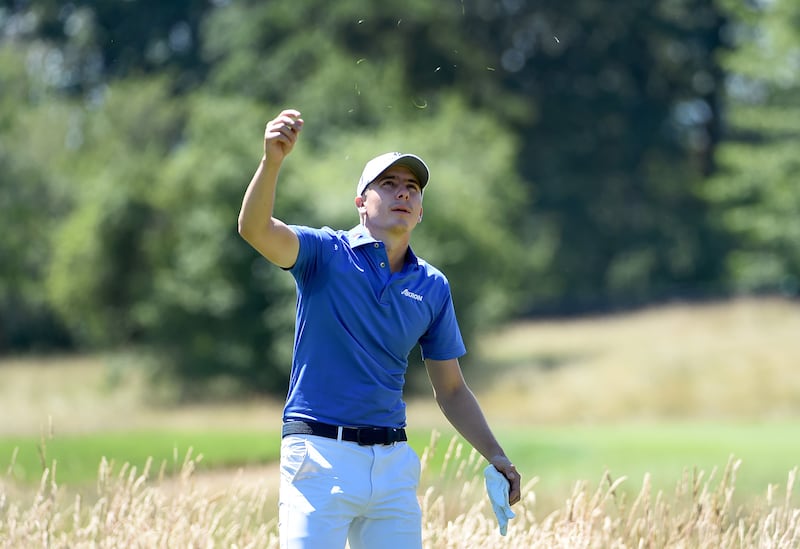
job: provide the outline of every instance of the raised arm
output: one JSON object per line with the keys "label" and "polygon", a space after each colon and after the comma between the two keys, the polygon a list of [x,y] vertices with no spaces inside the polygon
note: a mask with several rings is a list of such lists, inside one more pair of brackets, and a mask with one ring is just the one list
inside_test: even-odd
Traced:
{"label": "raised arm", "polygon": [[238,219],[238,230],[240,235],[254,248],[273,264],[286,268],[291,267],[296,261],[299,250],[299,241],[296,234],[284,223],[273,216],[274,201],[278,175],[283,162],[295,145],[303,125],[303,121],[298,110],[288,109],[283,111],[275,118],[267,123],[264,136],[264,153],[260,163],[246,190]]}
{"label": "raised arm", "polygon": [[461,435],[491,464],[508,479],[510,486],[508,502],[512,505],[519,501],[521,496],[520,475],[494,436],[474,395],[465,382],[458,360],[454,359],[439,361],[426,359],[425,363],[437,403],[446,417]]}

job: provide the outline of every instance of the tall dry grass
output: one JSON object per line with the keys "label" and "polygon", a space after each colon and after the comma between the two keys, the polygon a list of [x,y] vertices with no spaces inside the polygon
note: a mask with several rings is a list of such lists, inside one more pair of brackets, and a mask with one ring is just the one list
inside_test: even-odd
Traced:
{"label": "tall dry grass", "polygon": [[[640,494],[628,502],[619,489],[626,479],[605,477],[594,488],[579,482],[561,508],[540,517],[536,509],[535,478],[525,486],[523,499],[515,508],[518,517],[510,521],[507,537],[500,537],[483,485],[481,457],[453,439],[445,451],[443,468],[435,474],[429,464],[438,447],[435,437],[422,455],[423,471],[420,496],[423,513],[423,539],[425,548],[632,548],[800,548],[800,511],[791,501],[797,470],[789,472],[785,488],[768,487],[762,500],[747,508],[733,506],[738,462],[732,460],[721,474],[688,471],[672,493],[652,492],[646,477]],[[167,481],[161,471],[138,471],[124,464],[117,472],[106,461],[99,465],[96,493],[90,498],[67,494],[56,482],[57,465],[47,469],[37,490],[31,494],[15,493],[8,481],[0,485],[0,548],[168,548],[175,547],[278,548],[274,498],[269,484],[244,477],[214,490],[193,481],[197,460],[188,455],[184,461],[178,481]]]}

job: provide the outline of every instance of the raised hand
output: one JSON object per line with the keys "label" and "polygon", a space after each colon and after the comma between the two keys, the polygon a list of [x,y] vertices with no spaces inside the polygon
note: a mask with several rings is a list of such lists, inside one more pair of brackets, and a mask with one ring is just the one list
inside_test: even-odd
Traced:
{"label": "raised hand", "polygon": [[264,139],[264,153],[266,158],[270,161],[275,161],[282,162],[285,157],[290,153],[296,143],[304,122],[299,111],[292,109],[285,109],[278,116],[266,124]]}

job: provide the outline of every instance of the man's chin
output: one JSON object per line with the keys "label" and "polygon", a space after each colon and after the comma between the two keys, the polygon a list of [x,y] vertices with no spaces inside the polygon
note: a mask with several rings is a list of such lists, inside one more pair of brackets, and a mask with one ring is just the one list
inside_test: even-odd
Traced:
{"label": "man's chin", "polygon": [[405,218],[395,218],[389,222],[380,224],[367,222],[367,226],[391,236],[401,236],[410,234],[418,223],[409,217]]}

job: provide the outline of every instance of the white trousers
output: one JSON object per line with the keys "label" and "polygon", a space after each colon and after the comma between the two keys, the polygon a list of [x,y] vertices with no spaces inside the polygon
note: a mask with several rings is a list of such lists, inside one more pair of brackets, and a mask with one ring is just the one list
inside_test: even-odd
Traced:
{"label": "white trousers", "polygon": [[405,441],[387,445],[360,446],[356,443],[309,435],[289,435],[281,440],[281,475],[279,505],[280,545],[282,549],[343,549],[348,541],[351,549],[421,549],[421,511],[416,495],[420,474],[420,461],[413,449]]}

